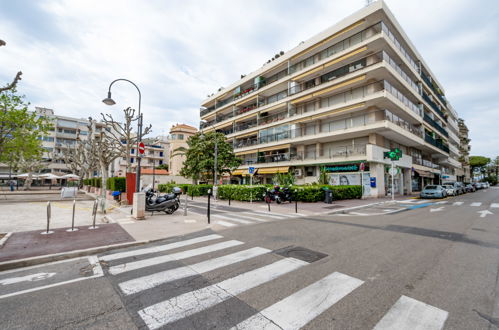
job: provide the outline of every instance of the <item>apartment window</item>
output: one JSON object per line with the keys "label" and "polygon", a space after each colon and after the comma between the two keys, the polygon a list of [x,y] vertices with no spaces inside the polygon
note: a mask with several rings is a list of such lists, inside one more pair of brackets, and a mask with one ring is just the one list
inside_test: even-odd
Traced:
{"label": "apartment window", "polygon": [[131,154],[134,154],[135,149],[133,147],[131,150]]}
{"label": "apartment window", "polygon": [[163,157],[163,151],[160,151],[159,156],[162,157]]}
{"label": "apartment window", "polygon": [[184,140],[184,135],[182,134],[178,134],[178,139],[180,140]]}
{"label": "apartment window", "polygon": [[130,162],[133,163],[134,163],[134,158],[132,158],[134,157],[130,158]]}
{"label": "apartment window", "polygon": [[159,160],[159,165],[162,165],[163,163],[163,161],[161,160]]}
{"label": "apartment window", "polygon": [[314,166],[307,166],[309,167],[305,167],[305,175],[308,177],[312,177],[316,175],[315,173],[316,171],[316,167]]}

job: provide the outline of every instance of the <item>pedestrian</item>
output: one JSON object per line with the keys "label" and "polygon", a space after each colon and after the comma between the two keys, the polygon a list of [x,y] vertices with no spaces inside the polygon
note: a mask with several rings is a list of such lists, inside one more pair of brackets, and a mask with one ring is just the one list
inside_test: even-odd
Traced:
{"label": "pedestrian", "polygon": [[12,180],[9,181],[10,191],[13,192],[14,190],[14,188],[15,182]]}

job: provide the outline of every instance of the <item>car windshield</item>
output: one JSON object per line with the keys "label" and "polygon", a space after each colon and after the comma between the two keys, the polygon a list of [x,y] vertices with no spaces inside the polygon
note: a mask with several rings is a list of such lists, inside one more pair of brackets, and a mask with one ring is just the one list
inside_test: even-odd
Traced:
{"label": "car windshield", "polygon": [[450,185],[444,185],[443,187],[447,189],[451,189],[454,187]]}
{"label": "car windshield", "polygon": [[428,186],[424,189],[433,190],[439,188],[436,186]]}

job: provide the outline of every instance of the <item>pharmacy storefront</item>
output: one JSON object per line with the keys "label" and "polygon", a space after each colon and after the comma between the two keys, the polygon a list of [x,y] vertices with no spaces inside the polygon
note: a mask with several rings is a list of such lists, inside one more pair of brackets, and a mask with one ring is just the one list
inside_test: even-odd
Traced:
{"label": "pharmacy storefront", "polygon": [[330,185],[363,185],[364,196],[371,196],[371,179],[369,169],[369,164],[367,163],[357,162],[359,163],[335,164],[329,164],[324,166],[324,170],[328,173],[328,181]]}

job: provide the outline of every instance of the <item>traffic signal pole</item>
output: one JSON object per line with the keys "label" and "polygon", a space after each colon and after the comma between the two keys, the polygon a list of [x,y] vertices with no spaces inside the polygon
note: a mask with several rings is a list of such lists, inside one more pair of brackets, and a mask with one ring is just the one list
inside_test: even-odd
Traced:
{"label": "traffic signal pole", "polygon": [[391,164],[391,191],[392,203],[394,200],[394,162],[392,159]]}

